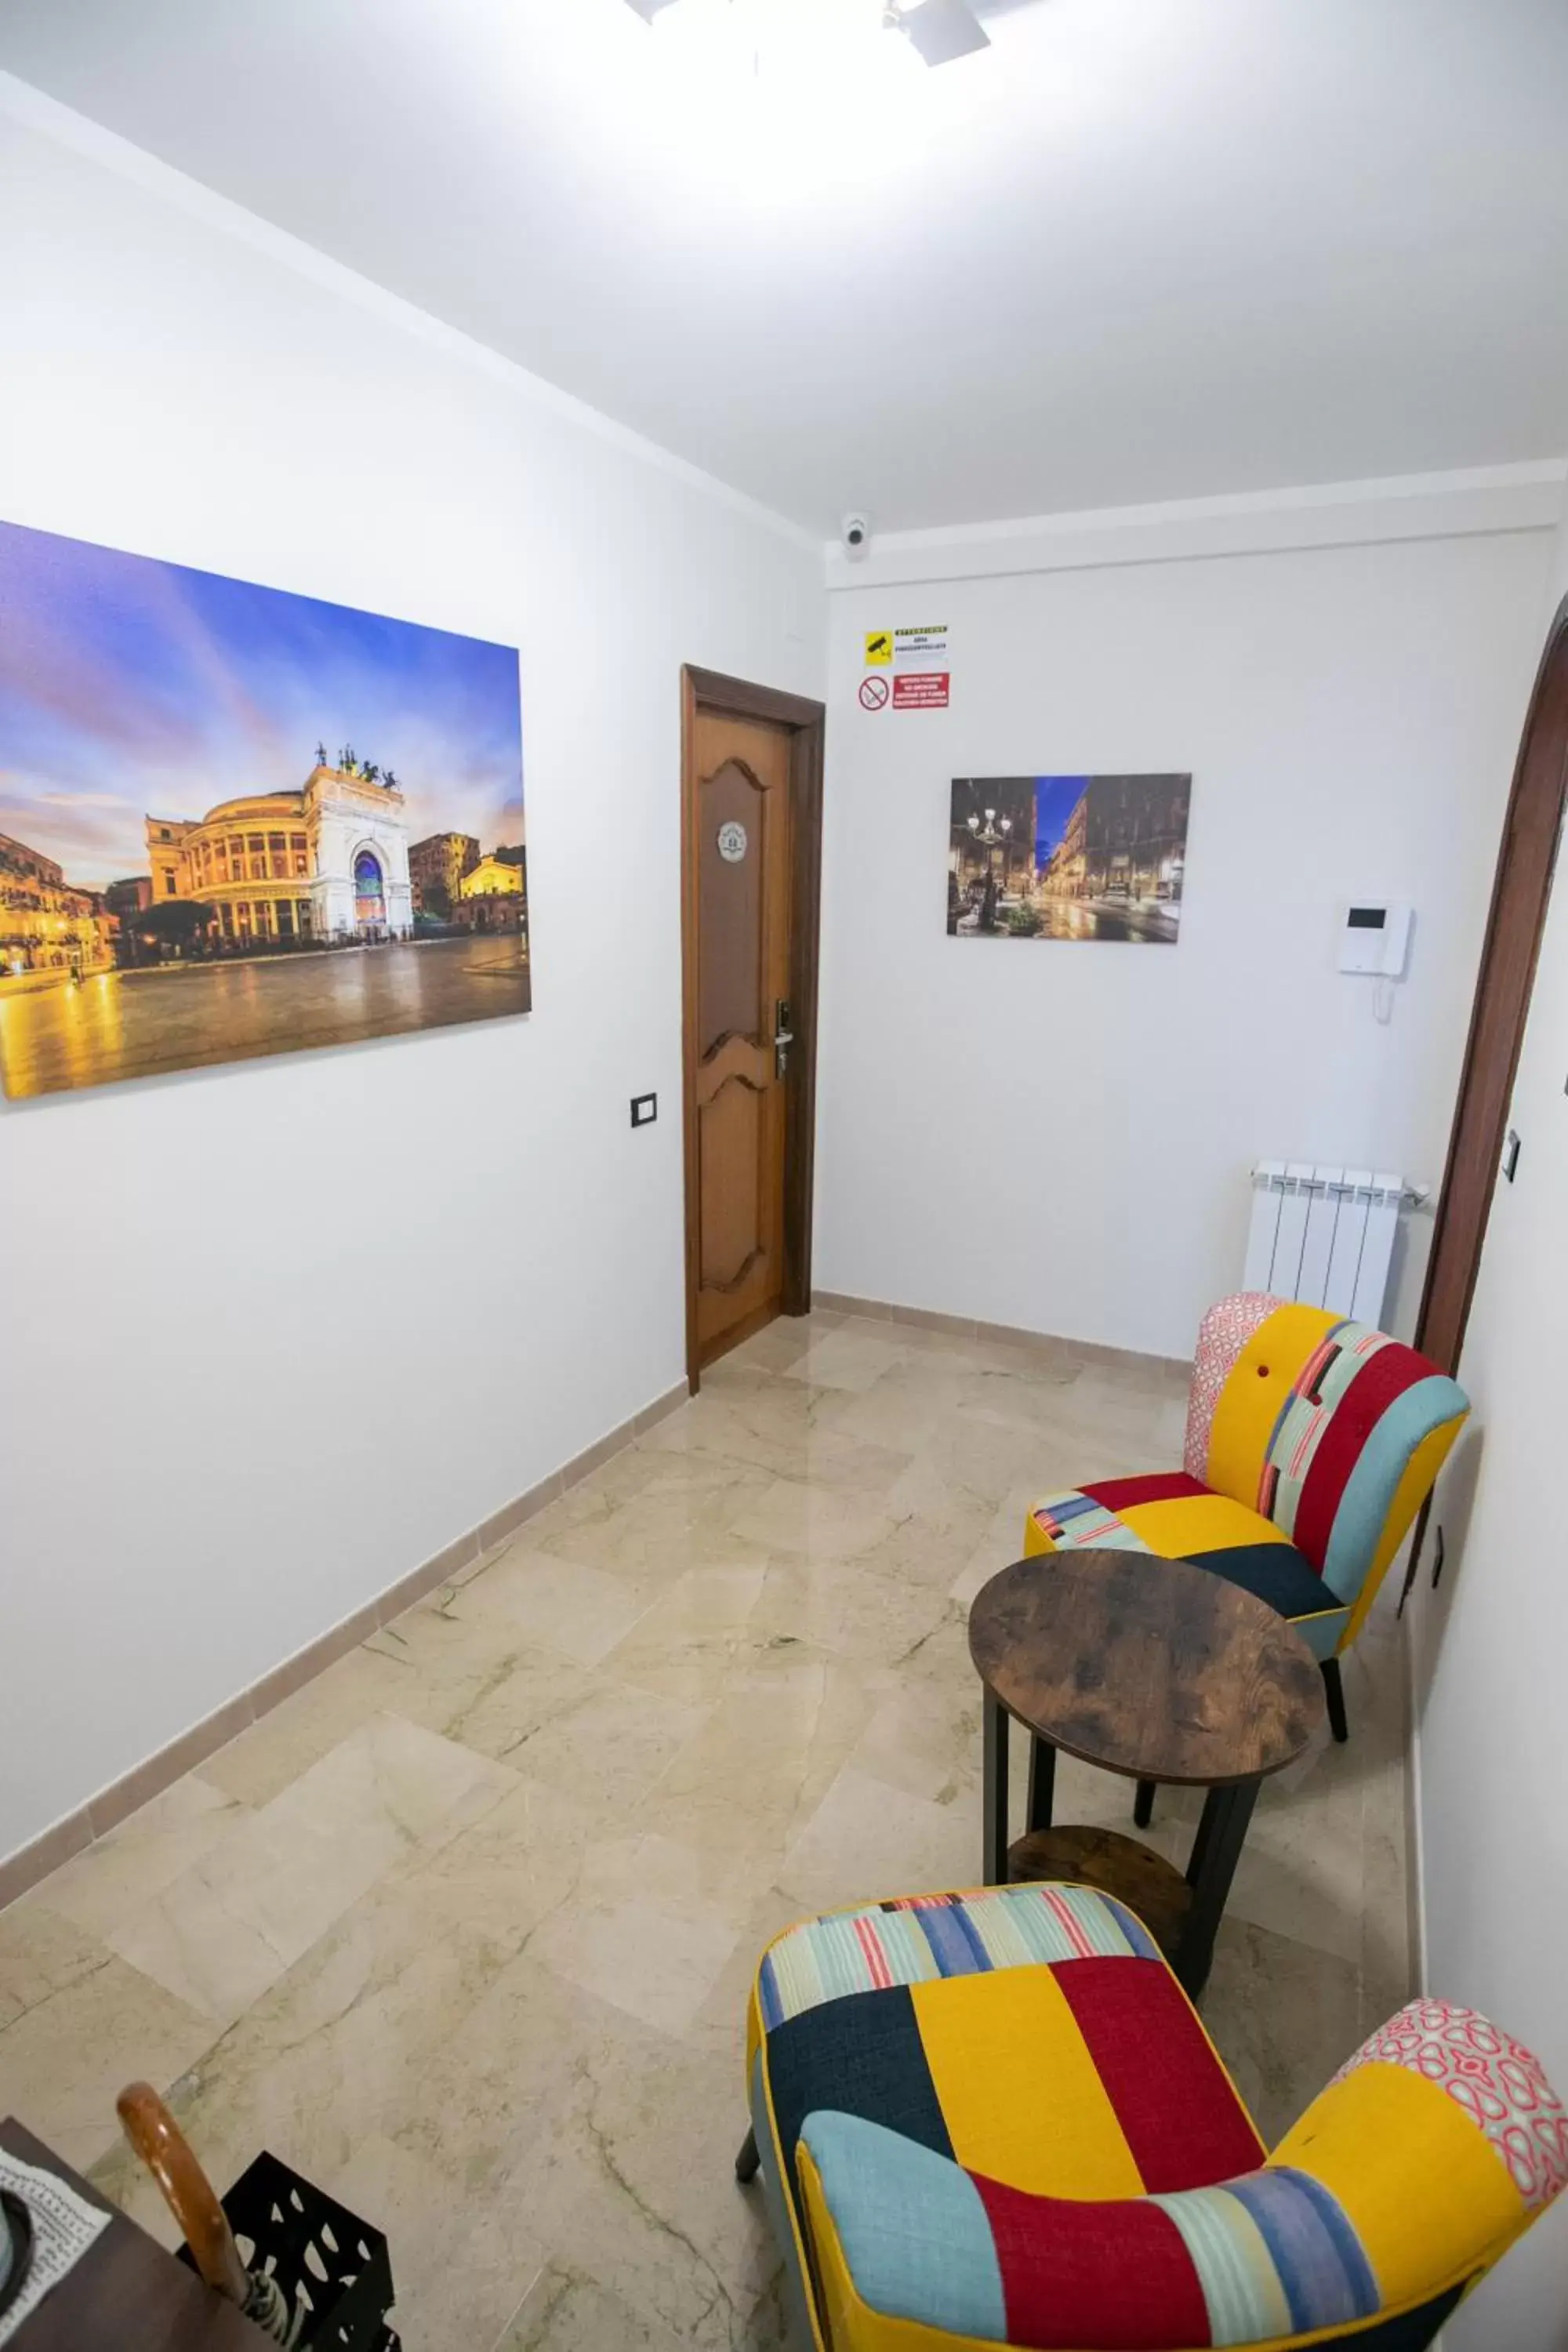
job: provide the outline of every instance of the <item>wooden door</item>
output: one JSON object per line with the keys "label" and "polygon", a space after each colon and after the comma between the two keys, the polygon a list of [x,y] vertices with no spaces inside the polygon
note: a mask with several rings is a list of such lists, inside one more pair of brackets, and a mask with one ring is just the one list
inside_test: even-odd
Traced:
{"label": "wooden door", "polygon": [[1524,729],[1504,828],[1445,1174],[1415,1335],[1416,1345],[1451,1373],[1458,1364],[1496,1182],[1568,794],[1568,604],[1566,599],[1552,620]]}
{"label": "wooden door", "polygon": [[785,1162],[789,1140],[786,1083],[795,1034],[792,993],[792,730],[781,724],[698,707],[691,731],[690,855],[694,883],[695,1020],[691,1041],[695,1139],[695,1346],[698,1364],[710,1360],[780,1311],[785,1286]]}

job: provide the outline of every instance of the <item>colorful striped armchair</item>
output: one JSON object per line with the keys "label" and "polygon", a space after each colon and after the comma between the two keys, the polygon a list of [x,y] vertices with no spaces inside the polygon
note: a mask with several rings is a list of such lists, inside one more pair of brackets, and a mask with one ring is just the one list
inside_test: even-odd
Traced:
{"label": "colorful striped armchair", "polygon": [[[1328,1311],[1256,1292],[1226,1297],[1206,1314],[1201,1328],[1189,1397],[1184,1471],[1100,1481],[1045,1499],[1026,1516],[1025,1556],[1074,1548],[1110,1547],[1192,1560],[1254,1593],[1295,1624],[1321,1664],[1334,1738],[1347,1737],[1339,1654],[1356,1636],[1389,1564],[1434,1483],[1470,1408],[1462,1389],[1411,1347]],[[1147,1820],[1150,1790],[1140,1790],[1139,1819]]]}
{"label": "colorful striped armchair", "polygon": [[750,2005],[747,2067],[753,2126],[736,2169],[744,2181],[762,2167],[800,2339],[824,2352],[972,2352],[996,2344],[1056,2352],[1187,2352],[1208,2347],[1352,2346],[1363,2352],[1415,2352],[1568,2180],[1568,2117],[1532,2055],[1475,2012],[1430,2000],[1411,2003],[1355,2054],[1272,2152],[1267,2151],[1186,1996],[1132,1913],[1089,1887],[1049,1884],[909,1898],[810,1920],[773,1942],[761,1962]]}

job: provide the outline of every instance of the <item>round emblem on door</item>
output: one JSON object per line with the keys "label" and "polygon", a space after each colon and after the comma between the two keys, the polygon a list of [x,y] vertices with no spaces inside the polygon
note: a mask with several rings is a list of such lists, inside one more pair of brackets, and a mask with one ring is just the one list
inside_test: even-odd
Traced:
{"label": "round emblem on door", "polygon": [[748,845],[748,836],[744,827],[739,821],[730,820],[720,825],[717,835],[717,846],[721,858],[730,863],[739,863],[744,858]]}

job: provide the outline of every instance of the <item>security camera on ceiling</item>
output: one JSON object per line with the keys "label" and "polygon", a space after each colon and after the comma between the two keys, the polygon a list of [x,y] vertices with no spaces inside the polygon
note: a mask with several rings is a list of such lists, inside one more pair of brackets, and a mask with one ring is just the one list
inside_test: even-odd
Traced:
{"label": "security camera on ceiling", "polygon": [[868,548],[871,533],[870,519],[865,512],[852,511],[843,517],[841,524],[841,539],[847,554],[852,558],[861,557]]}

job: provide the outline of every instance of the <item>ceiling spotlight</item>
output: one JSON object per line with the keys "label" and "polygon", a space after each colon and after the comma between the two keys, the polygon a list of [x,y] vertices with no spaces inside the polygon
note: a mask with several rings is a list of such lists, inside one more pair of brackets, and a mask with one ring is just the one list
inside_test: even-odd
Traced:
{"label": "ceiling spotlight", "polygon": [[963,0],[887,0],[884,22],[904,34],[927,65],[933,68],[990,46],[988,35]]}

